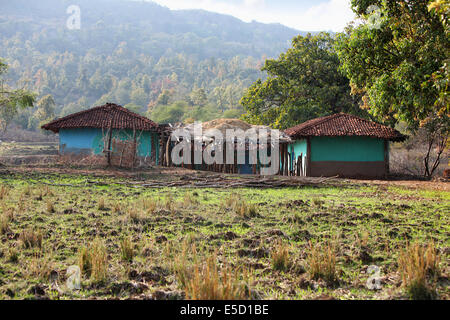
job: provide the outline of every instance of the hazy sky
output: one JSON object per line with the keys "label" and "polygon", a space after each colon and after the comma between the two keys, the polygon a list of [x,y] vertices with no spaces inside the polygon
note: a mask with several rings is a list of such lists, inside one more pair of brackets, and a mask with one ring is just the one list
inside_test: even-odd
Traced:
{"label": "hazy sky", "polygon": [[232,15],[247,22],[254,20],[261,22],[270,23],[277,22],[299,30],[310,31],[342,31],[348,22],[354,19],[354,15],[350,8],[350,0],[150,0],[172,9],[200,9]]}

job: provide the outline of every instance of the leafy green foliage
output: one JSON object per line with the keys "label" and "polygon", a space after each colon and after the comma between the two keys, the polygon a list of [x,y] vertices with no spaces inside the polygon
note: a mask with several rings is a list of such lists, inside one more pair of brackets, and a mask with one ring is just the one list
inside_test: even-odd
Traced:
{"label": "leafy green foliage", "polygon": [[20,109],[24,109],[28,107],[32,107],[35,100],[36,95],[29,91],[24,88],[16,89],[12,88],[4,83],[3,75],[7,72],[8,68],[7,64],[3,62],[0,57],[0,127],[3,132],[6,131],[7,127],[12,120],[18,113]]}
{"label": "leafy green foliage", "polygon": [[[18,0],[13,3],[2,3],[0,31],[0,56],[7,58],[11,66],[9,76],[12,81],[29,80],[32,87],[42,97],[51,94],[55,102],[55,115],[59,117],[107,102],[115,102],[143,114],[158,107],[154,117],[185,119],[191,118],[193,111],[199,109],[199,114],[221,117],[229,109],[234,116],[243,113],[239,103],[243,90],[260,77],[264,77],[259,68],[265,56],[274,56],[286,48],[286,42],[300,32],[280,25],[269,25],[257,23],[245,23],[233,17],[195,10],[173,11],[150,2],[115,0],[78,0],[82,13],[81,30],[67,30],[66,25],[68,3],[57,0],[44,0],[34,4],[24,0]],[[187,102],[191,107],[180,117],[167,117],[159,114],[165,106],[170,106],[179,101]],[[32,113],[22,111],[16,118],[23,128],[35,129],[39,121],[32,117]],[[218,97],[216,88],[220,88],[222,94]],[[205,108],[214,112],[203,112]]]}
{"label": "leafy green foliage", "polygon": [[339,65],[339,61],[333,47],[334,43],[333,37],[325,32],[315,36],[309,35],[305,37],[299,36],[293,39],[292,46],[286,53],[282,53],[277,60],[267,60],[262,70],[267,72],[269,76],[266,81],[258,80],[248,90],[241,101],[247,112],[245,119],[253,123],[271,125],[282,129],[293,126],[310,119],[320,116],[339,112],[360,113],[356,99],[350,97],[350,89],[348,80],[337,72]]}
{"label": "leafy green foliage", "polygon": [[[438,144],[444,145],[448,137],[449,125],[448,83],[444,79],[448,73],[448,53],[450,49],[450,42],[446,25],[447,18],[443,18],[436,14],[436,6],[427,7],[433,1],[386,1],[352,0],[354,10],[366,23],[347,29],[345,33],[339,35],[336,48],[341,62],[341,69],[349,78],[354,91],[364,95],[365,106],[373,116],[392,125],[401,120],[406,122],[412,131],[431,123],[427,128],[431,144],[435,143],[433,136],[437,131],[441,132]],[[369,23],[370,16],[367,12],[371,5],[378,5],[380,17],[379,25],[375,28]],[[426,175],[432,174],[426,166]]]}

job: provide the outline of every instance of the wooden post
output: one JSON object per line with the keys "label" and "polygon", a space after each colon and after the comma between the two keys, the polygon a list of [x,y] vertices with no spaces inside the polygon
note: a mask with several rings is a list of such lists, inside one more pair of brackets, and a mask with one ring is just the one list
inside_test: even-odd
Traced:
{"label": "wooden post", "polygon": [[133,153],[132,158],[132,162],[131,166],[133,170],[134,168],[136,159],[137,149],[136,131],[135,127],[133,127],[133,144],[132,148]]}
{"label": "wooden post", "polygon": [[390,170],[390,165],[389,160],[390,162],[389,155],[389,142],[388,140],[384,140],[384,153],[385,171],[385,178],[387,178],[389,174]]}
{"label": "wooden post", "polygon": [[289,168],[288,151],[288,147],[286,143],[285,145],[285,154],[284,152],[285,169],[284,174],[285,172],[285,176],[289,176]]}
{"label": "wooden post", "polygon": [[111,166],[111,155],[112,149],[111,151],[112,137],[112,117],[110,120],[110,124],[108,138],[107,156],[107,160],[108,166]]}
{"label": "wooden post", "polygon": [[307,151],[305,167],[306,166],[305,172],[305,176],[311,176],[312,169],[311,166],[311,142],[310,138],[307,138]]}
{"label": "wooden post", "polygon": [[156,156],[156,144],[154,134],[153,132],[150,132],[150,137],[151,149],[151,153],[150,158],[151,156],[151,161],[155,161],[155,165],[157,161]]}

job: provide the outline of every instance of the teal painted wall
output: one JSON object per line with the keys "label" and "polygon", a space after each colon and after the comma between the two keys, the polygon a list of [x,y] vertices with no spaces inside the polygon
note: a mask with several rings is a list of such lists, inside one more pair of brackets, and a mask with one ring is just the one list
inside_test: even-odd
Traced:
{"label": "teal painted wall", "polygon": [[[99,155],[102,154],[104,146],[103,133],[101,129],[89,128],[81,128],[79,129],[64,129],[59,131],[60,148],[61,152],[78,154],[82,153]],[[152,149],[151,139],[153,139],[156,147],[156,157],[158,162],[159,156],[159,134],[145,131],[146,132],[138,132],[136,137],[138,142],[138,156],[143,157],[151,157]],[[113,130],[113,138],[124,140],[133,140],[133,130]]]}
{"label": "teal painted wall", "polygon": [[293,143],[289,145],[289,151],[292,156],[291,159],[290,168],[293,168],[294,163],[294,159],[296,161],[301,154],[303,154],[303,163],[305,163],[305,160],[307,156],[307,141],[308,140],[305,139],[301,140],[297,140]]}
{"label": "teal painted wall", "polygon": [[374,161],[384,161],[384,140],[367,137],[361,137],[350,136],[346,137],[311,137],[311,161],[348,161],[346,162],[357,161],[365,162]]}

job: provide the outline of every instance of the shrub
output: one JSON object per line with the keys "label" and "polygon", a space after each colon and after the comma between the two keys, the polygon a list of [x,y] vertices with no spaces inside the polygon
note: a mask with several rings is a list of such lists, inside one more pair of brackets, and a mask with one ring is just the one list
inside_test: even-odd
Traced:
{"label": "shrub", "polygon": [[275,270],[284,271],[288,269],[290,264],[289,249],[288,245],[287,245],[281,240],[279,240],[274,247],[271,252],[271,258],[272,266]]}
{"label": "shrub", "polygon": [[335,247],[329,241],[325,244],[319,244],[313,245],[310,240],[309,245],[309,252],[307,258],[307,270],[311,278],[316,279],[322,279],[328,282],[334,282],[337,280],[336,271],[336,254]]}
{"label": "shrub", "polygon": [[434,243],[433,241],[424,248],[417,243],[412,245],[408,244],[406,248],[400,252],[398,260],[398,267],[402,280],[402,284],[406,289],[408,295],[411,299],[424,300],[433,299],[435,295],[435,290],[432,284],[429,284],[427,278],[433,276],[435,277],[439,275],[439,266],[440,258],[436,251]]}

